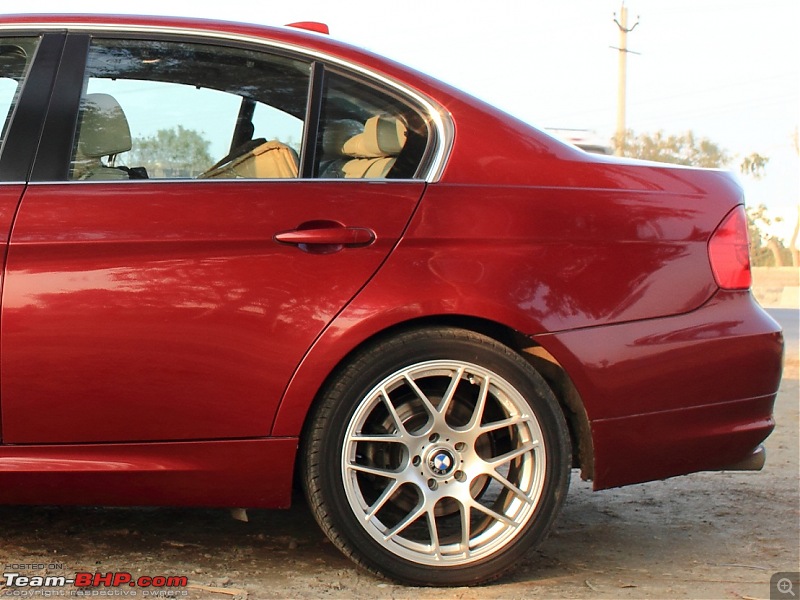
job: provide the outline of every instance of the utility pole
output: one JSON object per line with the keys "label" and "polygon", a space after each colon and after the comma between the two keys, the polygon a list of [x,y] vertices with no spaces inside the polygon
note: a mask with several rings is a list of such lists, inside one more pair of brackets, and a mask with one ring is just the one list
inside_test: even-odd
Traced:
{"label": "utility pole", "polygon": [[616,47],[619,53],[618,66],[618,92],[615,154],[618,156],[624,155],[624,147],[626,131],[626,88],[627,54],[632,53],[639,54],[628,50],[627,45],[627,35],[635,29],[639,23],[639,17],[632,27],[628,28],[627,24],[628,10],[623,1],[621,7],[619,20],[615,17],[614,21],[618,27],[619,31],[619,47]]}

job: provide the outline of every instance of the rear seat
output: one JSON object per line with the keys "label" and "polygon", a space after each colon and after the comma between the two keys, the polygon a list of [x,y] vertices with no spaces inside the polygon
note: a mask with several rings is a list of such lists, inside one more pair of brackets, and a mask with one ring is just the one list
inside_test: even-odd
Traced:
{"label": "rear seat", "polygon": [[341,165],[341,172],[345,178],[385,178],[397,160],[397,156],[405,145],[407,134],[406,126],[397,118],[387,115],[373,116],[365,122],[364,131],[349,138],[342,146],[342,154],[351,158]]}
{"label": "rear seat", "polygon": [[352,119],[332,120],[325,124],[322,137],[321,152],[319,164],[319,178],[344,178],[342,167],[351,157],[344,154],[343,149],[344,144],[351,138],[363,132],[365,126],[361,122]]}

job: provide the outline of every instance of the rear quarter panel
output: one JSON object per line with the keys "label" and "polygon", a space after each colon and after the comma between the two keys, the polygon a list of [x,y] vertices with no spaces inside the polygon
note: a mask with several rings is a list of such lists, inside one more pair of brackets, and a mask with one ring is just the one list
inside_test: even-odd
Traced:
{"label": "rear quarter panel", "polygon": [[605,165],[582,159],[573,161],[551,157],[542,174],[552,185],[469,184],[442,182],[429,185],[402,241],[372,280],[315,343],[296,372],[279,409],[273,435],[298,435],[306,411],[327,375],[353,349],[368,338],[392,326],[424,317],[454,315],[492,320],[529,336],[650,319],[689,312],[707,302],[717,290],[707,257],[707,241],[722,218],[742,197],[738,187],[724,172],[672,169],[647,165]]}

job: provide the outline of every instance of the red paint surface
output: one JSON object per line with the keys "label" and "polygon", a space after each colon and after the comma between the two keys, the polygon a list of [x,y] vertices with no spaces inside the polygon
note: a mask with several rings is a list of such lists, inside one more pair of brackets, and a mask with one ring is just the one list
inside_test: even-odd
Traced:
{"label": "red paint surface", "polygon": [[297,439],[262,439],[261,440],[102,445],[0,446],[0,504],[43,504],[123,506],[179,506],[288,508],[292,489],[284,483],[290,481],[297,444]]}
{"label": "red paint surface", "polygon": [[[8,259],[3,307],[2,368],[3,439],[7,443],[102,442],[259,437],[269,434],[274,412],[290,375],[316,337],[374,273],[399,238],[421,193],[422,184],[344,183],[333,188],[319,183],[147,183],[143,185],[34,185],[28,189],[18,215]],[[320,218],[376,231],[374,244],[321,255],[273,241],[274,234]]]}

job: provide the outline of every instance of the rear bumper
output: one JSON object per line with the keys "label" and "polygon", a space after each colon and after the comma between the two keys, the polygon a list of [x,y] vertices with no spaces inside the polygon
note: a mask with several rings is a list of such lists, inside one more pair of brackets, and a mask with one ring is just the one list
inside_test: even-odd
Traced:
{"label": "rear bumper", "polygon": [[762,397],[630,417],[592,422],[595,457],[594,488],[599,489],[665,478],[699,471],[724,470],[748,458],[773,429],[772,410],[775,394]]}
{"label": "rear bumper", "polygon": [[728,468],[748,458],[774,428],[772,409],[782,374],[783,337],[779,325],[758,306],[748,292],[719,292],[712,300],[694,312],[683,315],[537,337],[537,341],[556,357],[571,377],[583,401],[591,426],[594,461],[594,489],[619,486],[694,472]]}

